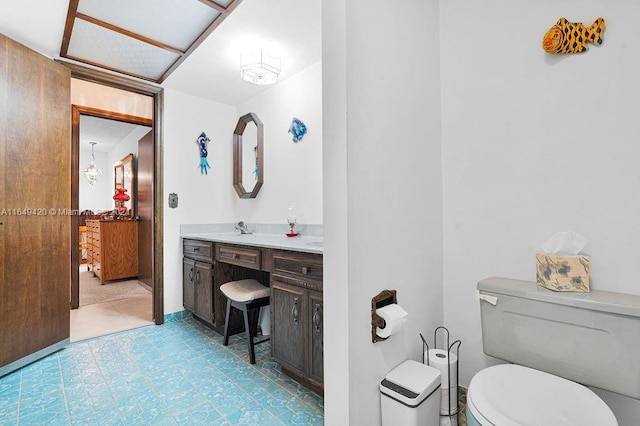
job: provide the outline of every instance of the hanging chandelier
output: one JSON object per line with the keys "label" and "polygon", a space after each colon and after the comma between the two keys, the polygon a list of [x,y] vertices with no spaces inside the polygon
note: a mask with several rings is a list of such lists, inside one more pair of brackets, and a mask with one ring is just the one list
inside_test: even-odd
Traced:
{"label": "hanging chandelier", "polygon": [[88,180],[91,185],[94,185],[97,179],[102,173],[100,169],[96,166],[95,162],[94,151],[94,147],[98,142],[89,142],[91,145],[91,161],[89,166],[84,169],[83,173]]}

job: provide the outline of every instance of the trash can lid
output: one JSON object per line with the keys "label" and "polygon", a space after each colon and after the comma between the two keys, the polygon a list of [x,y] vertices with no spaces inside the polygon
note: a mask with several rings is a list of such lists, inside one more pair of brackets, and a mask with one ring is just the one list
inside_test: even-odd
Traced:
{"label": "trash can lid", "polygon": [[439,370],[416,361],[412,360],[406,360],[387,374],[380,384],[380,392],[410,407],[415,407],[419,405],[441,386],[441,374]]}

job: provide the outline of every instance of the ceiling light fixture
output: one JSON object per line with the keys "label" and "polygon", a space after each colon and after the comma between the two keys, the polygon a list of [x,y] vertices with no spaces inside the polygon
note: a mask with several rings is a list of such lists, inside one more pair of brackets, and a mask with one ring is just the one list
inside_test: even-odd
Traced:
{"label": "ceiling light fixture", "polygon": [[258,85],[266,85],[275,84],[281,71],[281,63],[280,58],[273,57],[261,51],[257,52],[245,53],[241,55],[241,78],[246,81]]}
{"label": "ceiling light fixture", "polygon": [[100,169],[96,166],[95,162],[94,151],[94,147],[98,142],[89,142],[91,145],[91,160],[90,165],[82,172],[86,177],[91,185],[95,183],[97,179],[102,173]]}

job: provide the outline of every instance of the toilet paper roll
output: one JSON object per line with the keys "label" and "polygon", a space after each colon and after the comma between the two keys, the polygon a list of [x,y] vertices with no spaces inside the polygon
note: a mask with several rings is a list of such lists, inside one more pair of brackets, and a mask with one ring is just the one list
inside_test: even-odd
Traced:
{"label": "toilet paper roll", "polygon": [[458,424],[457,413],[456,415],[448,416],[441,416],[440,419],[440,426],[457,426]]}
{"label": "toilet paper roll", "polygon": [[[431,349],[425,352],[425,360],[429,359],[429,365],[439,370],[441,374],[441,395],[440,414],[453,414],[457,412],[457,364],[458,360],[456,354],[440,349]],[[449,392],[451,389],[451,399],[449,399]]]}
{"label": "toilet paper roll", "polygon": [[[449,389],[441,387],[440,412],[441,415],[446,415],[453,414],[457,413],[458,406],[457,401],[457,395],[458,391],[457,387],[453,387]],[[450,393],[450,399],[448,398]]]}
{"label": "toilet paper roll", "polygon": [[376,327],[376,335],[383,338],[386,338],[396,333],[405,326],[408,313],[400,306],[396,304],[390,304],[383,307],[376,309],[376,313],[385,321],[385,328]]}
{"label": "toilet paper roll", "polygon": [[[429,360],[428,365],[438,369],[441,373],[441,381],[442,387],[449,388],[457,385],[457,366],[458,360],[455,354],[442,349],[430,349],[424,353],[425,360]],[[451,381],[448,380],[450,373],[451,375]]]}

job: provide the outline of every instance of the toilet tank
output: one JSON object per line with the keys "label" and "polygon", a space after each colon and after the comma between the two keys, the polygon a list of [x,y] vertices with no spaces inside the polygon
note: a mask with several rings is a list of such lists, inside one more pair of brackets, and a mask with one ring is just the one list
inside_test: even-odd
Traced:
{"label": "toilet tank", "polygon": [[534,282],[495,277],[490,277],[479,282],[477,286],[480,294],[498,298],[495,305],[485,300],[480,300],[483,344],[485,354],[511,362],[551,373],[585,385],[590,385],[634,398],[640,399],[640,296],[600,291],[585,293],[554,292],[541,287]]}

